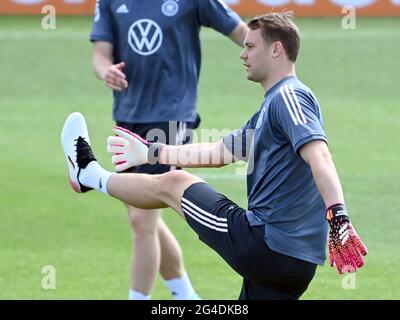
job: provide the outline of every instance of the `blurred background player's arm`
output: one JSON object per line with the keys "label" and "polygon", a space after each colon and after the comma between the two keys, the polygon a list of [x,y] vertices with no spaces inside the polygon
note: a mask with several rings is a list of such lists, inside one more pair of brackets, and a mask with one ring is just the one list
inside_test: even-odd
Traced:
{"label": "blurred background player's arm", "polygon": [[113,90],[120,91],[128,87],[128,83],[126,77],[123,71],[125,65],[124,61],[117,64],[113,64],[113,44],[109,42],[101,41],[95,41],[93,49],[93,68],[95,73],[97,77],[105,82],[106,86]]}
{"label": "blurred background player's arm", "polygon": [[235,28],[228,36],[230,39],[238,45],[242,47],[243,47],[244,38],[245,38],[247,31],[248,28],[246,24],[242,21],[240,21],[238,25]]}

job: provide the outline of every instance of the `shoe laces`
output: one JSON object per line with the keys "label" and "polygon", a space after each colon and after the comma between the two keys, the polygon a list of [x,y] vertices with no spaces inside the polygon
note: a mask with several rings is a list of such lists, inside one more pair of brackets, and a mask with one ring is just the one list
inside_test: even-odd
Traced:
{"label": "shoe laces", "polygon": [[76,146],[76,151],[77,163],[79,168],[86,168],[87,165],[91,162],[96,160],[91,147],[84,137],[79,136],[78,138],[73,141],[76,141],[75,148]]}

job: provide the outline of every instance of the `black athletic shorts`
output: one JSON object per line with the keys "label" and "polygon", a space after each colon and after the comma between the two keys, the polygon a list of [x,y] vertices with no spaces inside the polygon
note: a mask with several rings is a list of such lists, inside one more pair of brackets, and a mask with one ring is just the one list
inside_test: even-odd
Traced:
{"label": "black athletic shorts", "polygon": [[[200,120],[196,123],[175,121],[168,122],[148,123],[139,123],[135,124],[133,123],[117,122],[117,125],[129,130],[134,133],[135,133],[150,142],[156,142],[174,145],[182,145],[191,142],[193,135],[193,129],[197,128]],[[181,169],[174,166],[159,164],[152,165],[148,164],[138,166],[128,169],[124,172],[154,174],[161,174],[176,169]]]}
{"label": "black athletic shorts", "polygon": [[182,208],[188,223],[197,234],[201,240],[214,250],[239,274],[243,277],[243,284],[239,299],[253,300],[266,299],[298,299],[306,290],[316,271],[316,265],[311,263],[272,251],[264,241],[264,226],[250,226],[246,214],[246,210],[240,207],[224,196],[218,193],[205,183],[196,183],[185,190],[181,202]]}

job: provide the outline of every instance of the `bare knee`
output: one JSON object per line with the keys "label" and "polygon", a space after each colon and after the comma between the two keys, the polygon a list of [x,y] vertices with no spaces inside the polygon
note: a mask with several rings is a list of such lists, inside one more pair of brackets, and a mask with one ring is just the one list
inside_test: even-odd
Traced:
{"label": "bare knee", "polygon": [[159,176],[158,193],[164,198],[175,198],[178,196],[183,194],[184,190],[192,184],[199,181],[204,181],[199,178],[189,173],[182,170],[174,170],[163,174]]}
{"label": "bare knee", "polygon": [[136,241],[145,241],[150,240],[157,236],[157,230],[158,230],[157,226],[160,215],[160,210],[158,209],[150,210],[140,209],[128,206],[128,215],[131,227]]}

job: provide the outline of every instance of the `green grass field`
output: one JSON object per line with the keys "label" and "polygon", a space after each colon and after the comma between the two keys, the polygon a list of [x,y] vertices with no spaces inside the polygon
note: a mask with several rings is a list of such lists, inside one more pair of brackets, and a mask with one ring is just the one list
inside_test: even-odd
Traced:
{"label": "green grass field", "polygon": [[[86,115],[94,149],[98,158],[108,169],[112,169],[110,158],[105,149],[105,141],[113,124],[111,117],[111,94],[91,71],[91,45],[87,39],[91,24],[88,18],[58,18],[56,31],[41,30],[41,17],[0,17],[0,285],[0,299],[126,299],[129,282],[129,268],[131,253],[131,233],[123,204],[96,193],[77,195],[71,191],[66,178],[66,169],[60,142],[60,133],[64,120],[70,112],[79,111]],[[399,157],[400,141],[400,65],[398,60],[400,49],[400,19],[357,19],[357,30],[346,31],[341,28],[340,19],[296,19],[303,33],[303,43],[297,66],[297,75],[314,90],[322,105],[331,151],[341,178],[353,223],[370,250],[365,267],[355,275],[354,289],[342,289],[342,282],[348,281],[327,265],[320,267],[303,299],[400,299],[399,251],[400,163]],[[259,106],[263,99],[262,87],[246,80],[244,68],[239,59],[240,49],[211,30],[203,30],[203,62],[201,75],[199,109],[203,119],[202,128],[233,129],[242,125]],[[200,242],[188,226],[170,210],[166,210],[163,216],[182,245],[186,267],[197,290],[204,299],[237,299],[242,280],[213,252]],[[212,185],[240,204],[246,206],[245,181],[234,174],[235,166],[218,170],[191,170],[207,179]],[[43,276],[42,269],[46,264],[56,267],[56,290],[44,290],[41,286]],[[155,299],[171,299],[160,277],[151,296]]]}

